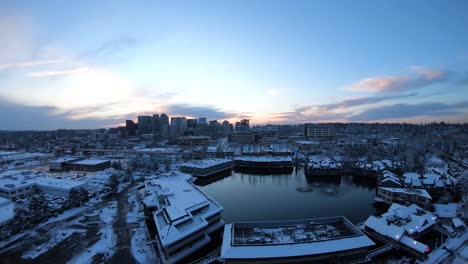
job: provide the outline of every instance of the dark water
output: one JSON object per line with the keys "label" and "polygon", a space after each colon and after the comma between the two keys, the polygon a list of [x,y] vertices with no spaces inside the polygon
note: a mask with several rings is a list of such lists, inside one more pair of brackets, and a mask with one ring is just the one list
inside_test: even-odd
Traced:
{"label": "dark water", "polygon": [[301,168],[296,172],[281,174],[257,175],[252,173],[236,172],[222,176],[217,176],[197,182],[201,190],[214,199],[224,207],[223,217],[226,222],[291,220],[335,216],[345,216],[354,223],[364,221],[368,216],[376,213],[376,209],[373,205],[374,201],[376,181],[368,178],[353,176],[332,177],[328,176],[320,177],[306,177]]}

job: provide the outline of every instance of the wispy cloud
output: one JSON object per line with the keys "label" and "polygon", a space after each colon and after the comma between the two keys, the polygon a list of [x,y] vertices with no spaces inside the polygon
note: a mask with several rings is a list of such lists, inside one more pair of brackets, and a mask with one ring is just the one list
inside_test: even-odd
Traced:
{"label": "wispy cloud", "polygon": [[139,42],[136,38],[129,36],[121,36],[118,38],[109,40],[103,43],[95,49],[89,50],[85,52],[78,56],[80,58],[85,58],[94,59],[107,56],[112,55],[130,47],[134,46]]}
{"label": "wispy cloud", "polygon": [[50,77],[62,76],[79,74],[87,72],[89,72],[91,69],[87,67],[81,67],[77,68],[61,70],[49,71],[44,71],[28,73],[26,76],[29,77],[37,78]]}
{"label": "wispy cloud", "polygon": [[366,78],[358,81],[347,88],[351,90],[360,91],[381,91],[386,92],[393,91],[410,90],[427,86],[437,83],[445,81],[447,76],[445,72],[441,70],[434,70],[419,66],[411,66],[410,68],[413,72],[413,74],[390,76],[383,76]]}
{"label": "wispy cloud", "polygon": [[163,106],[163,111],[172,116],[180,115],[181,116],[205,117],[212,119],[228,119],[241,116],[241,114],[233,112],[225,111],[215,107],[211,106],[201,106],[186,104],[170,104],[172,105]]}
{"label": "wispy cloud", "polygon": [[363,97],[345,99],[341,101],[335,103],[319,105],[318,108],[322,111],[345,110],[350,108],[368,105],[391,100],[404,98],[413,97],[417,95],[415,92],[410,94],[399,95],[389,96]]}
{"label": "wispy cloud", "polygon": [[280,122],[295,123],[330,120],[344,120],[353,114],[353,109],[358,107],[367,106],[388,101],[417,96],[416,92],[411,94],[383,96],[367,97],[349,98],[333,103],[317,105],[311,105],[293,106],[293,110],[294,111],[274,114],[273,118]]}
{"label": "wispy cloud", "polygon": [[12,63],[0,64],[0,70],[7,70],[12,69],[25,68],[39,66],[55,64],[61,63],[63,61],[59,60],[39,60],[37,61],[27,61]]}
{"label": "wispy cloud", "polygon": [[74,119],[69,116],[70,112],[65,112],[61,109],[53,106],[32,106],[15,103],[0,97],[0,121],[3,124],[1,128],[3,130],[50,130],[62,128],[67,129],[94,128],[105,127],[118,124],[131,116],[107,117],[93,117]]}
{"label": "wispy cloud", "polygon": [[393,104],[393,105],[377,107],[366,110],[358,114],[350,116],[348,120],[355,121],[369,121],[384,120],[402,118],[409,118],[421,116],[430,116],[434,117],[439,116],[458,116],[462,117],[468,115],[468,100],[463,102],[455,103],[452,104],[436,102],[432,102],[416,104]]}

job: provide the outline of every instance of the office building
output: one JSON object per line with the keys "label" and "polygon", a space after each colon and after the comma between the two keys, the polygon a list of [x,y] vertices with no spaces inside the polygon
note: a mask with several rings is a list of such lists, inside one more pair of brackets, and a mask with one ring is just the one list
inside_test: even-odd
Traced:
{"label": "office building", "polygon": [[154,114],[152,118],[152,133],[156,135],[160,135],[161,133],[161,124],[159,114]]}
{"label": "office building", "polygon": [[[219,229],[225,224],[221,217],[222,207],[192,184],[185,180],[191,179],[189,175],[183,174],[181,175],[171,175],[152,180],[145,182],[145,197],[143,201],[150,226],[155,226],[155,232],[151,231],[154,228],[148,228],[150,237],[154,242],[154,246],[159,252],[164,263],[181,263],[182,260],[191,254],[204,247],[211,241],[210,234]],[[189,178],[184,179],[180,177],[184,175]]]}
{"label": "office building", "polygon": [[152,133],[152,119],[154,119],[150,116],[138,116],[138,133],[139,135],[148,134]]}
{"label": "office building", "polygon": [[255,143],[255,134],[252,132],[239,132],[241,133],[237,133],[229,134],[228,137],[229,142],[233,142],[241,144],[251,144]]}
{"label": "office building", "polygon": [[198,120],[196,119],[187,119],[187,128],[191,129],[195,129],[197,126]]}
{"label": "office building", "polygon": [[171,117],[171,127],[174,127],[174,132],[176,137],[181,136],[183,136],[185,131],[187,130],[187,119],[184,117]]}
{"label": "office building", "polygon": [[126,131],[126,136],[135,136],[136,134],[137,127],[133,120],[126,120],[126,127],[125,125]]}
{"label": "office building", "polygon": [[307,123],[309,124],[304,124],[304,136],[308,139],[331,139],[335,137],[336,135],[336,130],[334,125],[332,124],[315,124]]}

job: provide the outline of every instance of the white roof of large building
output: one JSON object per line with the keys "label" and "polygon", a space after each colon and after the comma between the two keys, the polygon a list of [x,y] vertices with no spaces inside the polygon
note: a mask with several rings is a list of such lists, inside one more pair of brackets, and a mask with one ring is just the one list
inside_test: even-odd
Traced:
{"label": "white roof of large building", "polygon": [[458,203],[449,203],[447,204],[434,204],[435,212],[439,217],[446,218],[453,218],[457,216]]}
{"label": "white roof of large building", "polygon": [[50,177],[39,177],[34,179],[35,181],[38,185],[51,187],[64,189],[68,189],[68,190],[85,185],[86,183],[84,182],[67,179],[58,179]]}
{"label": "white roof of large building", "polygon": [[77,157],[61,157],[63,158],[54,159],[56,160],[51,160],[50,163],[60,163],[74,161],[81,159]]}
{"label": "white roof of large building", "polygon": [[212,158],[214,159],[193,160],[192,161],[181,164],[181,166],[186,167],[202,169],[205,169],[214,166],[222,164],[224,164],[232,162],[230,159],[216,159]]}
{"label": "white roof of large building", "polygon": [[[224,209],[218,204],[199,190],[192,184],[187,182],[183,177],[161,177],[163,178],[151,180],[144,184],[149,195],[157,194],[160,198],[158,202],[163,202],[159,205],[159,209],[152,214],[157,228],[161,243],[165,246],[177,241],[192,233],[202,229],[208,225],[208,221],[204,220],[208,217],[221,212]],[[154,198],[145,200],[145,202],[151,202],[155,206]]]}
{"label": "white roof of large building", "polygon": [[109,160],[92,159],[85,159],[87,160],[83,160],[72,162],[72,164],[79,165],[98,165],[107,162],[109,162]]}
{"label": "white roof of large building", "polygon": [[85,184],[84,182],[67,179],[59,179],[47,176],[48,175],[41,172],[28,171],[22,170],[15,170],[11,171],[8,171],[0,174],[0,189],[7,190],[11,190],[30,186],[35,185],[40,185],[46,187],[50,187],[66,189],[71,189]]}
{"label": "white roof of large building", "polygon": [[[280,258],[306,256],[331,253],[368,247],[375,245],[375,243],[359,231],[353,232],[351,235],[335,237],[331,239],[321,239],[313,241],[305,238],[308,236],[297,237],[298,241],[291,242],[290,239],[280,238],[284,243],[260,243],[255,244],[241,243],[233,243],[235,235],[235,224],[227,224],[225,226],[221,252],[221,259],[233,259]],[[272,228],[263,228],[268,231],[275,232]],[[301,230],[300,226],[298,226],[297,230]],[[256,231],[259,227],[253,227]],[[256,225],[256,223],[251,224]]]}

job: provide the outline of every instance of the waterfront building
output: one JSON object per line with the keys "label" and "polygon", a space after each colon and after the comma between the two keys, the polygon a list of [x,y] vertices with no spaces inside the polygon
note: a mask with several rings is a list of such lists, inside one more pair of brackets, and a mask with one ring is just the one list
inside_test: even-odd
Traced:
{"label": "waterfront building", "polygon": [[179,167],[181,171],[192,175],[198,177],[204,177],[208,176],[224,171],[232,169],[233,165],[232,160],[228,159],[216,159],[211,159],[195,160],[184,163]]}
{"label": "waterfront building", "polygon": [[334,125],[332,124],[316,124],[306,123],[308,124],[304,124],[304,136],[308,139],[331,139],[335,137],[336,135],[336,130]]}
{"label": "waterfront building", "polygon": [[387,187],[378,187],[378,195],[377,193],[376,201],[385,203],[390,204],[397,203],[405,205],[406,204],[416,204],[425,209],[429,209],[432,201],[432,197],[426,190],[422,189],[395,188]]}
{"label": "waterfront building", "polygon": [[395,174],[389,171],[384,171],[379,177],[379,186],[382,187],[402,188],[402,183],[399,177]]}
{"label": "waterfront building", "polygon": [[437,222],[437,217],[433,214],[427,211],[426,211],[414,204],[407,206],[394,203],[390,207],[387,212],[378,217],[375,216],[371,216],[364,222],[365,230],[391,240],[398,245],[411,253],[422,254],[426,254],[431,251],[430,247],[416,239],[430,231]]}
{"label": "waterfront building", "polygon": [[239,157],[234,157],[234,165],[240,168],[263,169],[292,169],[293,165],[293,161],[292,157],[288,156],[243,156]]}
{"label": "waterfront building", "polygon": [[[165,263],[174,263],[179,262],[191,254],[202,248],[211,241],[210,234],[219,229],[225,224],[221,217],[222,207],[192,184],[186,181],[191,176],[184,174],[182,175],[170,175],[166,177],[162,177],[145,182],[145,197],[143,202],[148,220],[146,221],[147,225],[148,234],[153,241],[153,246],[158,250],[164,264]],[[183,180],[183,175],[189,176]]]}
{"label": "waterfront building", "polygon": [[304,220],[273,222],[235,223],[225,225],[220,259],[225,263],[316,263],[325,263],[333,261],[337,263],[353,260],[367,261],[367,251],[376,244],[364,234],[344,216]]}

